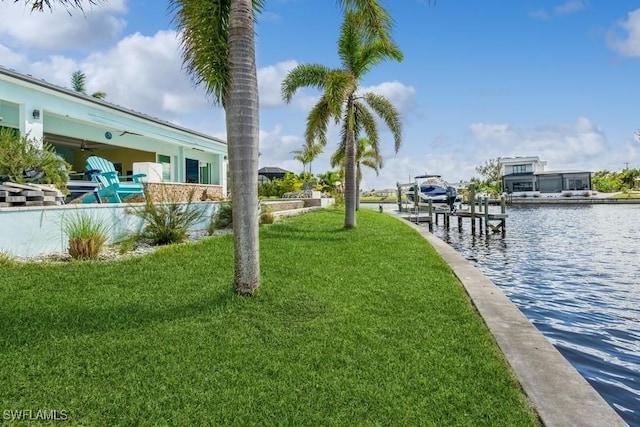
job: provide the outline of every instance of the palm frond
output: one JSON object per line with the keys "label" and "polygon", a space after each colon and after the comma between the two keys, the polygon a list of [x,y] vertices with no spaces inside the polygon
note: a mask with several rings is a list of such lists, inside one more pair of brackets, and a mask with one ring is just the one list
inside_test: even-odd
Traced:
{"label": "palm frond", "polygon": [[[45,7],[51,10],[53,9],[52,3],[58,3],[69,10],[70,8],[77,9],[82,11],[85,3],[91,5],[96,5],[102,2],[102,0],[54,0],[56,1],[48,0],[24,0],[25,5],[31,4],[31,11],[43,11]],[[21,0],[14,0],[14,3],[17,3]]]}
{"label": "palm frond", "polygon": [[356,119],[358,123],[358,127],[363,130],[369,140],[369,144],[376,150],[378,150],[379,144],[379,136],[377,123],[374,116],[364,103],[359,101],[355,103],[356,113]]}
{"label": "palm frond", "polygon": [[228,37],[230,6],[231,0],[170,0],[170,9],[174,14],[173,20],[179,31],[182,51],[183,67],[187,72],[195,85],[203,85],[207,94],[213,96],[214,101],[223,105],[226,97],[226,91],[229,86],[230,72],[230,66],[228,62]]}
{"label": "palm frond", "polygon": [[328,67],[318,64],[301,64],[291,70],[281,84],[281,89],[282,97],[288,104],[297,90],[303,87],[312,87],[320,90],[325,89],[327,76],[331,71]]}
{"label": "palm frond", "polygon": [[367,103],[385,123],[390,130],[394,138],[394,148],[396,153],[399,149],[402,141],[402,122],[399,113],[393,104],[384,97],[380,95],[372,93],[365,93],[363,97]]}
{"label": "palm frond", "polygon": [[325,92],[324,97],[325,97],[330,111],[337,123],[342,115],[342,112],[345,105],[354,94],[357,86],[354,77],[351,73],[340,70],[333,70],[327,75]]}
{"label": "palm frond", "polygon": [[[214,101],[225,106],[226,92],[230,82],[230,70],[228,46],[228,37],[231,0],[169,0],[169,9],[173,16],[173,20],[179,32],[182,51],[183,67],[191,78],[194,85],[203,85],[208,96],[212,96]],[[265,0],[253,0],[254,20],[264,7]]]}
{"label": "palm frond", "polygon": [[331,114],[324,96],[323,96],[312,109],[309,114],[307,120],[307,124],[305,132],[305,144],[311,145],[316,144],[323,148],[326,145],[327,141],[326,133]]}
{"label": "palm frond", "polygon": [[357,11],[360,15],[367,32],[373,36],[389,40],[393,20],[383,7],[379,4],[378,0],[338,0],[338,4],[346,11]]}

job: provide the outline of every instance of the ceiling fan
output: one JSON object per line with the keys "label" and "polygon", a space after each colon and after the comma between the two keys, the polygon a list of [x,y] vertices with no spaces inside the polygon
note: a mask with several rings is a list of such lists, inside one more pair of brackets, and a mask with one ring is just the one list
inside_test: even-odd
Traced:
{"label": "ceiling fan", "polygon": [[92,148],[87,145],[85,140],[82,140],[80,146],[80,150],[83,151],[94,151],[95,149],[96,148]]}

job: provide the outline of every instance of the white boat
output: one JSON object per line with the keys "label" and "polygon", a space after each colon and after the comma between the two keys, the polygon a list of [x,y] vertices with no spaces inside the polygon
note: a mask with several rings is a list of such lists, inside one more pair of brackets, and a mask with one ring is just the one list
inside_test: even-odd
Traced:
{"label": "white boat", "polygon": [[[459,201],[455,187],[451,186],[439,175],[423,175],[415,177],[416,184],[418,187],[418,203],[428,203],[430,199],[432,203],[437,204],[443,203],[448,205],[454,211],[454,204]],[[416,203],[415,186],[407,189],[405,193],[407,198],[411,203]]]}

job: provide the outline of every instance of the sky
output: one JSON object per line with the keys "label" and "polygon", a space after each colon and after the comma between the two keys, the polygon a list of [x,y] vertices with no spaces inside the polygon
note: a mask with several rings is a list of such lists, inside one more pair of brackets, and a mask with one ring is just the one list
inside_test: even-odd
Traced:
{"label": "sky", "polygon": [[[640,143],[634,133],[640,129],[640,1],[604,0],[378,0],[394,19],[392,36],[404,55],[403,62],[388,61],[369,70],[358,89],[383,95],[395,105],[403,121],[402,147],[395,154],[392,136],[381,122],[379,128],[384,165],[379,174],[364,168],[362,190],[393,188],[397,182],[411,182],[416,174],[439,174],[452,183],[480,176],[474,168],[496,157],[537,156],[547,163],[546,170],[620,171],[626,167],[640,169]],[[0,0],[0,65],[69,88],[73,71],[85,72],[87,92],[105,91],[109,102],[226,140],[224,113],[182,68],[180,41],[167,0],[103,0],[99,6],[86,6],[83,13],[58,6],[51,12],[31,13],[24,1]],[[260,166],[276,166],[298,173],[304,169],[291,152],[302,148],[306,117],[320,95],[316,90],[301,89],[287,105],[280,95],[280,82],[295,65],[312,63],[339,68],[336,45],[343,16],[336,0],[268,0],[255,28],[260,104]],[[314,175],[331,169],[328,159],[338,146],[339,132],[332,126],[324,153],[310,164]]]}

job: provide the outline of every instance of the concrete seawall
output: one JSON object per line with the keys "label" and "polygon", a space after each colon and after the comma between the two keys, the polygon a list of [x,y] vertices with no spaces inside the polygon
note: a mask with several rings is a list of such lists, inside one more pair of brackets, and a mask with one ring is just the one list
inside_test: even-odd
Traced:
{"label": "concrete seawall", "polygon": [[400,218],[397,213],[393,212],[394,216],[416,230],[429,242],[448,264],[465,289],[471,300],[493,335],[524,390],[538,413],[545,426],[591,426],[595,427],[608,426],[627,426],[625,422],[615,411],[505,295],[499,288],[451,247],[428,231],[426,227],[417,226]]}

